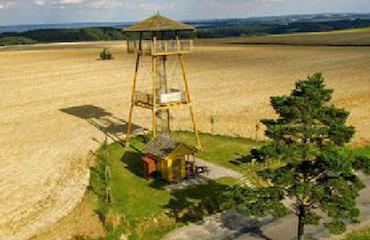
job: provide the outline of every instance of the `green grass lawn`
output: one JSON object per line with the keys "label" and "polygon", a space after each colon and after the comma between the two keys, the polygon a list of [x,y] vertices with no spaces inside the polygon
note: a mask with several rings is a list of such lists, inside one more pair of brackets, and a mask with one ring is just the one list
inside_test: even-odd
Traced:
{"label": "green grass lawn", "polygon": [[355,233],[349,234],[346,238],[346,240],[369,240],[370,238],[370,227],[369,229],[363,230]]}
{"label": "green grass lawn", "polygon": [[[242,164],[243,158],[248,155],[252,148],[261,147],[264,143],[241,137],[233,137],[216,135],[204,134],[200,134],[200,137],[202,145],[202,150],[198,153],[197,157],[219,165],[228,168],[241,172],[245,172],[245,165]],[[177,132],[173,133],[174,138],[175,138],[186,143],[194,145],[194,138],[192,133],[186,132]]]}
{"label": "green grass lawn", "polygon": [[356,154],[363,155],[370,157],[370,146],[366,146],[368,147],[363,147],[354,149],[354,151]]}
{"label": "green grass lawn", "polygon": [[[108,235],[104,239],[118,239],[122,233],[128,235],[130,240],[158,240],[172,230],[190,222],[196,221],[209,214],[222,210],[223,198],[222,192],[226,190],[228,186],[239,183],[236,179],[224,178],[208,184],[195,186],[186,189],[167,191],[162,188],[164,182],[157,180],[146,181],[142,176],[140,156],[146,137],[140,136],[132,139],[130,148],[126,149],[118,143],[105,144],[96,152],[97,162],[91,173],[90,190],[98,196],[97,212],[107,228]],[[248,175],[243,158],[249,153],[252,148],[262,146],[264,142],[257,142],[241,137],[214,136],[207,134],[201,134],[202,150],[198,153],[198,157],[216,164],[239,171]],[[174,132],[174,137],[189,144],[195,144],[192,134],[185,132]],[[370,156],[370,147],[355,149],[355,154],[365,154]],[[112,203],[106,204],[106,186],[111,188]],[[109,166],[111,170],[107,181],[106,177],[105,166]]]}
{"label": "green grass lawn", "polygon": [[[176,227],[177,223],[173,221],[164,221],[166,226],[161,226],[161,222],[154,224],[156,218],[161,218],[165,217],[163,208],[169,201],[171,197],[170,192],[164,190],[159,188],[150,187],[151,182],[147,181],[139,175],[140,171],[140,155],[133,149],[125,150],[118,142],[111,145],[102,146],[99,150],[97,154],[99,161],[94,171],[92,171],[91,182],[91,186],[93,190],[100,198],[99,206],[97,211],[103,218],[112,213],[120,215],[122,227],[114,230],[111,228],[106,239],[114,239],[123,232],[131,236],[130,239],[158,239],[166,233]],[[112,188],[112,202],[109,206],[105,202],[106,194],[105,189],[106,185]],[[110,175],[109,182],[105,181],[105,174],[104,165],[110,165]],[[148,231],[142,227],[145,222],[153,222],[150,231]],[[145,236],[147,232],[153,232],[149,236]]]}
{"label": "green grass lawn", "polygon": [[[144,145],[140,136],[132,139],[130,148],[126,149],[118,143],[114,143],[109,145],[105,144],[97,151],[96,155],[98,160],[96,165],[92,170],[90,184],[90,189],[99,197],[99,202],[96,210],[106,226],[108,234],[104,239],[118,239],[122,233],[129,235],[129,240],[136,240],[140,239],[151,240],[161,239],[166,234],[172,230],[187,223],[199,220],[203,217],[221,210],[222,200],[222,193],[229,186],[237,183],[237,179],[227,178],[223,178],[205,185],[199,185],[184,189],[171,191],[167,191],[162,188],[164,182],[157,180],[147,181],[142,177],[140,155],[139,153]],[[209,155],[202,153],[206,160],[218,155],[211,151],[210,144],[204,141],[210,147],[207,151]],[[110,187],[111,191],[112,203],[106,204],[106,187]],[[110,170],[108,180],[106,180],[105,166],[109,166]],[[230,160],[235,153],[231,151],[227,154],[222,156],[228,156]],[[237,149],[242,149],[243,141],[238,139],[239,144]],[[211,136],[207,136],[204,140],[212,140]],[[188,134],[184,134],[177,135],[187,138]],[[218,148],[215,148],[216,151],[222,151]],[[221,163],[221,157],[217,159]],[[222,138],[223,142],[227,139]],[[235,139],[230,138],[232,142]],[[217,138],[217,142],[221,140]]]}

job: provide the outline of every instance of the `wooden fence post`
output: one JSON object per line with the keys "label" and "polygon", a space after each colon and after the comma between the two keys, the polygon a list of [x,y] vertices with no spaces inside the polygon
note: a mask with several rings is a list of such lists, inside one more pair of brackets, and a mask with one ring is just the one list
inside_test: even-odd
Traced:
{"label": "wooden fence post", "polygon": [[258,121],[255,126],[255,141],[258,141],[258,134],[260,129],[260,125]]}
{"label": "wooden fence post", "polygon": [[111,189],[110,187],[106,187],[106,202],[107,204],[111,204],[113,201],[111,190]]}
{"label": "wooden fence post", "polygon": [[105,181],[108,182],[109,182],[110,178],[110,167],[109,166],[105,166]]}
{"label": "wooden fence post", "polygon": [[106,202],[107,204],[111,204],[113,201],[111,190],[111,187],[109,186],[110,178],[110,168],[109,166],[105,166],[104,175],[106,183],[106,187],[105,191],[106,190],[105,194],[106,196]]}

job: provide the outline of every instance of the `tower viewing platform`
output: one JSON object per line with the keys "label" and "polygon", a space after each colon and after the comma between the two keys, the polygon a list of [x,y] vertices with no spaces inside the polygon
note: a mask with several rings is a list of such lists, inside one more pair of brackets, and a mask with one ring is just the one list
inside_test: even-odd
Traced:
{"label": "tower viewing platform", "polygon": [[156,56],[171,55],[191,53],[193,50],[193,38],[179,40],[178,33],[186,32],[189,34],[195,31],[195,27],[178,22],[158,14],[126,29],[125,30],[126,33],[135,34],[139,34],[139,39],[129,39],[127,42],[127,52],[137,54],[151,56]]}
{"label": "tower viewing platform", "polygon": [[193,39],[173,40],[158,40],[155,39],[151,40],[141,40],[141,51],[140,48],[140,40],[127,40],[127,52],[130,53],[143,55],[150,56],[175,55],[180,54],[187,54],[193,52]]}
{"label": "tower viewing platform", "polygon": [[163,94],[156,94],[156,100],[154,103],[153,98],[154,100],[153,94],[148,91],[136,91],[135,101],[135,105],[137,106],[151,109],[154,105],[158,105],[158,109],[167,109],[177,107],[188,104],[185,91],[178,89],[168,89],[168,92]]}
{"label": "tower viewing platform", "polygon": [[[193,109],[184,61],[183,55],[193,51],[193,42],[195,27],[161,16],[159,13],[149,18],[123,30],[128,37],[127,44],[127,52],[136,55],[136,59],[135,70],[132,87],[131,103],[129,113],[128,125],[126,139],[126,146],[128,146],[131,132],[133,111],[134,107],[139,107],[151,110],[152,114],[152,135],[154,138],[158,135],[170,135],[171,131],[171,126],[170,122],[173,121],[170,111],[187,106],[189,110],[190,117],[198,148],[200,149],[201,145]],[[145,89],[137,85],[138,75],[140,67],[140,61],[145,56],[151,57],[151,83],[147,82]],[[183,83],[176,83],[176,69],[181,67],[181,76]],[[172,66],[174,67],[173,71],[169,71],[168,66],[168,62],[173,60],[177,61]],[[150,90],[146,90],[148,86],[152,86]]]}

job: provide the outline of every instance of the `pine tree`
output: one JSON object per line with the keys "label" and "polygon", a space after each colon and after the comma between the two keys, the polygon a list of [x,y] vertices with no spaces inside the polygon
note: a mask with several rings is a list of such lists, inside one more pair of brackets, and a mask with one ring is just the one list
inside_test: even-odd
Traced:
{"label": "pine tree", "polygon": [[230,203],[248,215],[261,216],[269,214],[276,216],[282,216],[288,211],[283,204],[284,198],[294,202],[294,207],[298,221],[297,236],[299,240],[304,237],[304,228],[306,224],[317,225],[323,220],[323,214],[327,215],[324,223],[331,233],[338,234],[344,232],[346,224],[358,222],[359,211],[355,201],[364,185],[355,173],[355,169],[365,166],[369,167],[369,160],[361,158],[361,162],[350,154],[345,154],[343,146],[350,141],[355,132],[354,127],[345,125],[349,113],[343,109],[337,108],[329,103],[332,97],[333,90],[326,88],[321,74],[316,74],[305,80],[298,81],[295,88],[289,96],[271,97],[271,104],[278,116],[278,119],[265,119],[261,121],[266,127],[266,136],[271,140],[268,144],[253,152],[255,160],[263,161],[270,159],[277,159],[283,162],[283,167],[273,170],[265,170],[258,173],[262,178],[270,183],[271,187],[263,188],[253,188],[234,186],[227,194],[230,198]]}

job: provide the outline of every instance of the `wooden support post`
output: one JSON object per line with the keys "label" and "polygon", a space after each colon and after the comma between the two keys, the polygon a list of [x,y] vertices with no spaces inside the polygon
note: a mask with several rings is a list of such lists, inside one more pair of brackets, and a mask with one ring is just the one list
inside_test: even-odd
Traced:
{"label": "wooden support post", "polygon": [[153,43],[152,54],[156,54],[157,50],[157,40],[155,35],[153,38]]}
{"label": "wooden support post", "polygon": [[[193,110],[191,100],[189,88],[187,80],[185,67],[182,54],[178,54],[178,58],[179,58],[182,71],[186,94],[186,99],[189,106],[189,110],[193,126],[193,130],[196,136],[197,145],[200,150],[202,146],[201,145],[200,139],[197,127]],[[178,42],[178,38],[177,36],[177,40]]]}
{"label": "wooden support post", "polygon": [[113,199],[111,191],[111,187],[106,187],[106,202],[107,204],[111,204],[113,201]]}
{"label": "wooden support post", "polygon": [[179,38],[179,36],[178,36],[176,31],[176,39],[175,37],[177,48],[177,53],[180,53],[180,46],[181,48],[180,43],[181,45]]}
{"label": "wooden support post", "polygon": [[[157,69],[159,76],[159,85],[158,94],[167,94],[169,90],[168,91],[167,72],[167,57],[168,56],[164,55],[159,57],[159,63],[160,67],[161,68]],[[160,121],[160,132],[165,134],[169,134],[170,132],[170,113],[169,109],[160,109],[158,112],[158,120],[156,121]],[[163,42],[166,43],[166,41]]]}
{"label": "wooden support post", "polygon": [[110,167],[109,166],[105,166],[105,181],[108,182],[109,182],[110,178]]}
{"label": "wooden support post", "polygon": [[[157,70],[157,76],[158,88],[157,95],[161,96],[163,94],[167,94],[168,92],[167,66],[167,55],[166,55],[168,51],[168,42],[165,37],[165,33],[161,32],[161,39],[159,43],[160,45],[160,51],[163,55],[158,56],[157,67],[156,72]],[[164,109],[161,108],[157,109],[157,127],[158,131],[162,134],[169,134],[170,132],[170,113],[169,109]]]}
{"label": "wooden support post", "polygon": [[153,97],[152,112],[152,125],[153,137],[156,137],[157,135],[157,115],[156,117],[157,111],[157,101],[156,86],[157,68],[157,59],[156,57],[152,57],[152,93]]}
{"label": "wooden support post", "polygon": [[260,127],[259,121],[258,123],[257,121],[255,128],[255,141],[258,141],[258,135]]}
{"label": "wooden support post", "polygon": [[142,48],[142,34],[140,34],[139,51],[137,52],[136,61],[135,71],[133,80],[132,93],[131,100],[131,104],[129,113],[129,117],[127,130],[125,142],[125,147],[128,147],[131,133],[132,123],[132,119],[133,109],[135,104],[136,98],[136,86],[138,73],[140,61],[141,52]]}
{"label": "wooden support post", "polygon": [[110,168],[109,166],[105,166],[104,174],[106,186],[106,202],[107,204],[111,204],[112,202],[112,198],[111,187],[109,187],[110,183]]}

